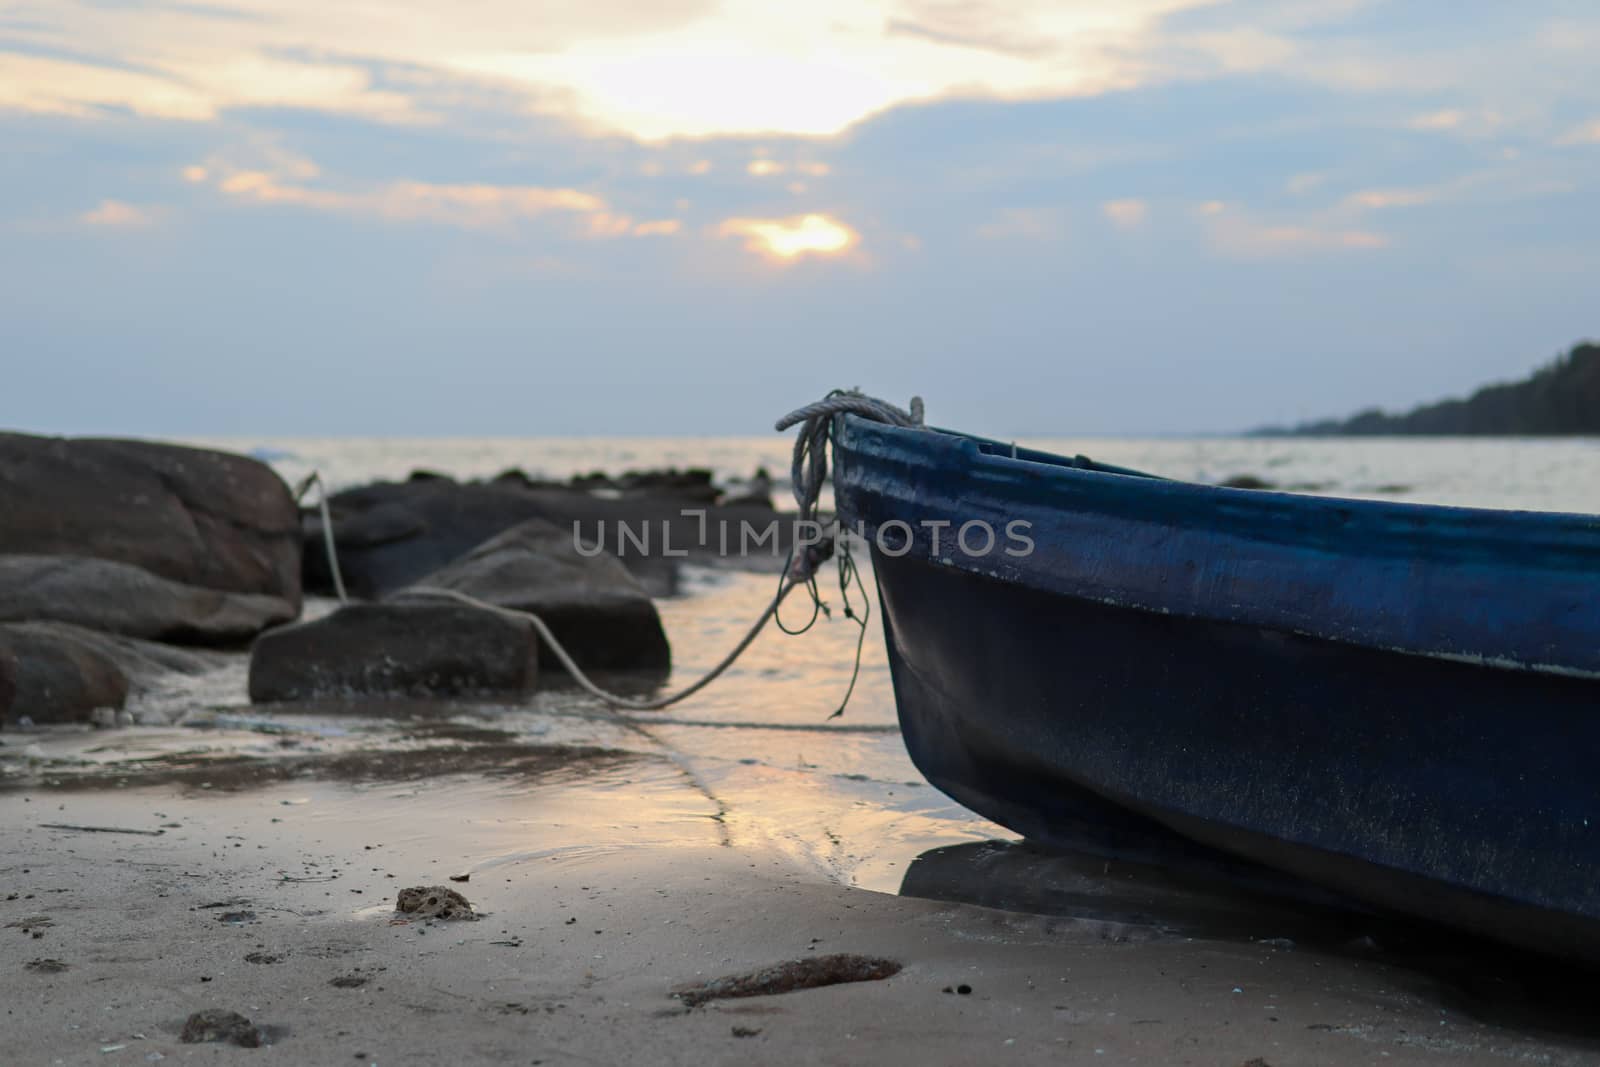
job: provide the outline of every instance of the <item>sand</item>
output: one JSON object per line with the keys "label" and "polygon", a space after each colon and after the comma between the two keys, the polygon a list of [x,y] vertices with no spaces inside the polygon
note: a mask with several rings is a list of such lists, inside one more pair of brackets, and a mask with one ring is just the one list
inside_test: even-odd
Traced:
{"label": "sand", "polygon": [[[560,791],[520,792],[461,778],[417,783],[282,782],[230,791],[166,787],[19,790],[0,794],[0,966],[6,990],[0,1062],[9,1065],[259,1061],[283,1064],[1028,1063],[1257,1065],[1600,1062],[1600,1043],[1545,1019],[1511,1025],[1466,1014],[1434,976],[1347,954],[1326,954],[1285,943],[1193,940],[1137,924],[1031,915],[846,888],[776,848],[723,846],[702,812],[650,811],[636,825],[623,804],[563,803]],[[736,973],[839,952],[879,957],[901,965],[890,978],[686,1006],[673,992]],[[400,921],[393,908],[400,888],[443,884],[462,893],[482,915],[478,920]],[[261,1030],[261,1048],[180,1042],[185,1019],[204,1008],[240,1012]],[[45,824],[143,831],[135,834],[46,828]],[[650,830],[666,823],[685,827],[676,839]]]}

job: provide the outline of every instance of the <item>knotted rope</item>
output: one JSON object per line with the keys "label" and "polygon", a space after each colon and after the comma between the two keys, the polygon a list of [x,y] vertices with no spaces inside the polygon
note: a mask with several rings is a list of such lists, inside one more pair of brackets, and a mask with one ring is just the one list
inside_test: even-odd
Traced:
{"label": "knotted rope", "polygon": [[924,418],[924,407],[921,397],[913,397],[909,412],[854,390],[835,390],[823,399],[794,410],[777,421],[775,429],[781,433],[798,424],[805,423],[796,439],[791,471],[793,491],[802,521],[814,521],[820,493],[828,474],[828,447],[834,416],[847,413],[856,414],[872,420],[902,427],[922,426]]}
{"label": "knotted rope", "polygon": [[[772,612],[781,631],[791,635],[803,634],[813,626],[820,615],[832,617],[817,587],[815,576],[824,561],[837,550],[837,567],[844,618],[857,623],[858,631],[852,674],[842,701],[829,719],[842,716],[857,684],[870,612],[870,601],[853,558],[849,536],[836,523],[830,537],[809,546],[798,558],[793,551],[784,576],[790,586],[781,586]],[[847,413],[901,427],[921,427],[924,421],[923,399],[913,396],[909,412],[855,390],[835,390],[819,401],[798,408],[777,421],[775,428],[779,433],[803,423],[796,440],[791,470],[792,487],[801,524],[815,524],[821,492],[828,478],[828,453],[835,417]],[[811,617],[797,629],[788,627],[775,610],[788,590],[796,584],[805,583],[812,599]],[[853,581],[862,598],[862,611],[858,616],[848,593]]]}
{"label": "knotted rope", "polygon": [[[724,673],[754,641],[769,620],[775,620],[786,634],[806,633],[820,615],[830,613],[816,586],[815,572],[832,553],[831,546],[815,545],[798,557],[793,547],[772,601],[728,654],[697,680],[672,695],[650,699],[632,698],[603,689],[588,677],[543,619],[534,613],[493,604],[459,591],[433,586],[412,586],[391,595],[395,598],[446,599],[528,621],[580,687],[608,705],[634,711],[658,711],[694,695]],[[794,493],[801,523],[816,523],[818,501],[828,473],[827,452],[834,416],[850,412],[879,422],[908,427],[923,425],[922,399],[913,397],[910,412],[854,391],[836,390],[825,398],[789,413],[776,423],[780,432],[800,423],[805,424],[796,442],[793,466]],[[842,715],[857,681],[870,606],[865,602],[866,592],[850,552],[848,539],[835,537],[840,546],[838,564],[845,617],[859,624],[854,670],[843,701],[830,718]],[[324,547],[338,597],[343,604],[349,601],[339,568],[326,487],[317,471],[309,474],[294,491],[297,502],[316,484],[318,488]],[[777,615],[783,602],[796,587],[807,586],[813,601],[813,614],[805,625],[791,630]],[[861,616],[856,615],[847,590],[853,581],[865,603]]]}

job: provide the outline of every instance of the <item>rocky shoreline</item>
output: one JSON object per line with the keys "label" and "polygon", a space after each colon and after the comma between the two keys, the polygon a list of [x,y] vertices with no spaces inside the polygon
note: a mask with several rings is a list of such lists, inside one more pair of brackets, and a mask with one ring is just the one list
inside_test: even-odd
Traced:
{"label": "rocky shoreline", "polygon": [[[495,608],[538,613],[582,668],[633,676],[631,685],[644,688],[664,678],[672,657],[653,599],[676,591],[678,563],[688,560],[770,569],[780,563],[789,532],[776,518],[765,470],[739,485],[717,486],[707,469],[593,472],[558,483],[511,469],[489,480],[463,482],[427,471],[334,493],[327,502],[339,572],[353,600],[318,619],[304,617],[305,598],[335,593],[320,509],[302,505],[272,467],[245,455],[146,441],[0,434],[0,496],[10,502],[0,529],[0,724],[129,721],[127,703],[178,675],[204,673],[220,655],[250,653],[250,698],[263,702],[371,696],[442,697],[527,693],[538,686],[539,674],[563,669],[524,621]],[[776,531],[762,552],[741,553],[711,532],[744,524]],[[417,584],[452,590],[490,605],[442,604],[405,595]]]}

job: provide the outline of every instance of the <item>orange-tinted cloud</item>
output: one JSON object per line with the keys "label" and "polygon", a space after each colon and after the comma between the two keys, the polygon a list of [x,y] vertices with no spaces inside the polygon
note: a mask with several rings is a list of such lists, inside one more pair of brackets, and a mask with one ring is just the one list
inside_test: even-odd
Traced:
{"label": "orange-tinted cloud", "polygon": [[1223,254],[1242,259],[1267,258],[1318,253],[1369,251],[1386,248],[1391,240],[1381,232],[1349,226],[1334,216],[1327,216],[1304,222],[1277,222],[1260,220],[1241,210],[1226,208],[1214,214],[1203,215],[1203,220],[1214,247]]}
{"label": "orange-tinted cloud", "polygon": [[1600,119],[1596,119],[1571,129],[1560,137],[1556,143],[1562,145],[1600,144]]}
{"label": "orange-tinted cloud", "polygon": [[1145,222],[1148,216],[1148,205],[1142,200],[1129,198],[1107,201],[1101,205],[1102,212],[1109,221],[1121,228],[1128,229],[1137,228]]}
{"label": "orange-tinted cloud", "polygon": [[1345,201],[1348,206],[1363,209],[1382,209],[1422,205],[1433,201],[1437,195],[1434,191],[1422,189],[1372,189],[1351,194]]}
{"label": "orange-tinted cloud", "polygon": [[113,199],[105,199],[95,208],[79,216],[79,221],[86,225],[113,228],[134,228],[150,226],[155,220],[154,214],[148,209]]}
{"label": "orange-tinted cloud", "polygon": [[747,249],[779,262],[791,262],[806,256],[837,256],[848,251],[859,243],[859,234],[848,225],[826,214],[813,213],[785,218],[760,218],[738,217],[725,220],[716,230],[717,235],[743,237]]}

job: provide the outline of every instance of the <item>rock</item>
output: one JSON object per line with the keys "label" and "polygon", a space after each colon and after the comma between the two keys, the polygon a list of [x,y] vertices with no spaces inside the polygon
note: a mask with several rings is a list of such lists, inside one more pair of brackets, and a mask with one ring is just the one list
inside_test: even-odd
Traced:
{"label": "rock", "polygon": [[178,647],[120,635],[106,633],[66,623],[54,622],[38,622],[25,624],[13,624],[17,629],[72,642],[90,649],[113,662],[129,677],[134,693],[142,693],[157,687],[174,674],[199,675],[225,666],[232,659],[227,653],[214,650]]}
{"label": "rock", "polygon": [[561,489],[564,484],[546,479],[533,477],[520,468],[508,468],[491,478],[488,484],[521,489]]}
{"label": "rock", "polygon": [[718,503],[726,507],[735,507],[744,506],[761,508],[767,510],[775,510],[772,498],[772,482],[770,474],[765,467],[759,467],[749,481],[729,486],[720,496]]}
{"label": "rock", "polygon": [[674,468],[626,472],[616,479],[616,487],[626,493],[644,494],[673,497],[696,503],[713,503],[720,493],[713,483],[713,474],[709,469],[701,468],[678,469]]}
{"label": "rock", "polygon": [[70,439],[0,433],[0,498],[6,501],[5,521],[0,524],[0,554],[91,557],[129,564],[166,579],[193,587],[281,598],[297,612],[300,605],[300,524],[297,506],[281,479],[267,465],[243,456],[151,442],[86,438]]}
{"label": "rock", "polygon": [[[0,721],[27,716],[35,721],[96,721],[95,711],[107,712],[100,719],[116,725],[126,724],[127,716],[117,711],[125,701],[108,699],[119,686],[109,680],[121,675],[126,702],[134,703],[141,717],[154,713],[159,718],[167,717],[157,706],[165,699],[178,713],[193,705],[193,693],[180,681],[174,686],[174,676],[193,676],[222,668],[230,659],[225,653],[176,647],[95,631],[64,623],[44,622],[0,624]],[[77,672],[78,683],[65,686],[60,680],[62,671]],[[57,712],[43,716],[27,707],[57,707]],[[23,683],[20,697],[17,689],[19,667]],[[80,699],[68,699],[74,692],[88,695]],[[96,664],[85,674],[85,664]]]}
{"label": "rock", "polygon": [[470,920],[478,918],[466,898],[456,891],[444,886],[403,888],[397,895],[396,911],[414,919],[463,919]]}
{"label": "rock", "polygon": [[0,624],[0,722],[12,722],[25,717],[36,723],[87,722],[96,708],[121,709],[131,688],[129,678],[110,656],[69,634],[35,624]]}
{"label": "rock", "polygon": [[219,1009],[208,1009],[192,1013],[186,1020],[179,1035],[182,1043],[197,1043],[216,1042],[229,1043],[248,1048],[261,1047],[262,1036],[259,1029],[246,1017],[236,1012]]}
{"label": "rock", "polygon": [[0,555],[0,622],[38,620],[62,621],[113,633],[149,639],[214,644],[247,640],[269,626],[292,620],[298,612],[297,603],[278,595],[227,592],[199,587],[164,578],[129,563],[76,556]]}
{"label": "rock", "polygon": [[[380,483],[339,493],[330,499],[340,570],[350,594],[373,599],[386,595],[447,564],[498,533],[544,511],[532,494],[506,486],[471,486],[439,478],[405,483]],[[320,526],[312,522],[306,532],[305,577],[308,587],[331,592],[331,576],[325,558]]]}
{"label": "rock", "polygon": [[366,696],[448,696],[474,694],[521,694],[533,689],[537,676],[538,643],[531,625],[525,620],[487,609],[447,602],[419,600],[350,604],[323,618],[268,631],[255,640],[249,670],[249,696],[254,702],[282,702]]}
{"label": "rock", "polygon": [[[535,518],[522,523],[489,540],[442,569],[421,579],[418,584],[457,591],[494,605],[534,613],[544,620],[581,669],[665,671],[671,665],[670,649],[655,606],[642,586],[616,558],[608,554],[584,555],[577,550],[571,532]],[[540,647],[540,667],[561,670],[551,648]]]}
{"label": "rock", "polygon": [[1219,487],[1256,490],[1270,490],[1278,488],[1275,483],[1251,474],[1238,474],[1218,483]]}
{"label": "rock", "polygon": [[[384,482],[337,493],[329,500],[341,573],[351,595],[371,599],[384,597],[449,564],[500,533],[529,519],[541,518],[565,530],[580,529],[586,541],[599,544],[663,596],[673,587],[676,564],[683,551],[702,562],[735,562],[765,570],[780,569],[792,538],[790,523],[779,521],[766,541],[741,546],[742,523],[764,536],[777,516],[770,508],[755,506],[726,507],[699,505],[680,497],[634,493],[608,498],[572,489],[520,489],[512,480],[488,484],[461,484],[443,478],[404,483]],[[305,583],[308,590],[333,592],[318,518],[308,517],[305,529]],[[646,533],[647,547],[641,551],[636,540],[625,544],[618,530],[625,525],[633,533]]]}

